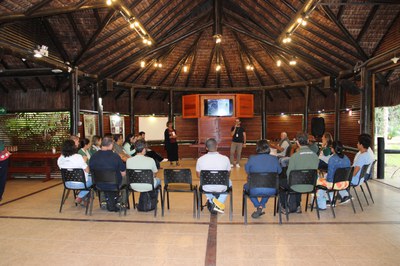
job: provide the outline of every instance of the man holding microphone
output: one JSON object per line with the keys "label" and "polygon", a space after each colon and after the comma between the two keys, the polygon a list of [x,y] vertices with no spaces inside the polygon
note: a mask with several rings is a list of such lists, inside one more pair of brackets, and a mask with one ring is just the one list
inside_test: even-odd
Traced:
{"label": "man holding microphone", "polygon": [[246,134],[245,129],[241,126],[241,122],[239,118],[236,118],[235,122],[235,126],[232,127],[231,130],[232,141],[230,151],[230,159],[231,167],[235,166],[234,161],[234,157],[236,151],[236,167],[240,167],[239,163],[241,158],[241,156],[242,148],[246,146]]}

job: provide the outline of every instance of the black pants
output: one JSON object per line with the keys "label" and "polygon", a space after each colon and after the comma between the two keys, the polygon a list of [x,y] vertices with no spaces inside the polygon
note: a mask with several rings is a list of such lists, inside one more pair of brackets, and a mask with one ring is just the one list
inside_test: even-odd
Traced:
{"label": "black pants", "polygon": [[7,178],[8,169],[9,159],[2,161],[0,161],[0,198],[1,200],[4,192],[4,191]]}

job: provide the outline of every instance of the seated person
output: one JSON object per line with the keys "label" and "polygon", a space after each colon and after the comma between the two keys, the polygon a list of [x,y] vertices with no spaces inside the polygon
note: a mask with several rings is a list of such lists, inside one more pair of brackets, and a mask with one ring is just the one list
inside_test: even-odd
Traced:
{"label": "seated person", "polygon": [[[77,153],[76,146],[74,140],[69,139],[64,142],[62,146],[61,155],[57,161],[58,167],[61,169],[71,169],[76,168],[83,169],[85,173],[86,182],[88,187],[92,185],[92,180],[89,174],[88,176],[89,170],[88,166],[81,155]],[[78,182],[68,181],[66,184],[68,188],[75,189],[84,189],[83,183]],[[80,204],[90,191],[85,190],[81,190],[78,194],[75,200],[76,204]]]}
{"label": "seated person", "polygon": [[92,145],[89,150],[90,155],[92,156],[93,154],[101,149],[101,144],[102,138],[100,136],[96,135],[95,134],[92,138],[92,142],[91,143]]}
{"label": "seated person", "polygon": [[[156,152],[152,150],[147,146],[146,145],[146,152],[145,156],[155,159],[154,160],[158,169],[161,169],[160,163],[163,161],[164,161],[164,159],[161,155]],[[144,131],[140,131],[139,134],[138,139],[141,139],[145,141],[145,133]],[[166,158],[165,161],[167,160]],[[145,144],[147,145],[147,143]]]}
{"label": "seated person", "polygon": [[[256,151],[257,155],[251,156],[245,166],[245,170],[247,174],[254,173],[261,173],[272,172],[280,174],[282,170],[277,157],[270,155],[270,149],[268,144],[266,140],[259,140],[256,145]],[[276,189],[272,188],[252,188],[250,192],[250,199],[257,210],[252,214],[252,218],[257,218],[264,214],[263,210],[266,206],[266,204],[270,196],[274,196],[276,193]],[[248,182],[244,186],[244,190],[248,191]],[[257,199],[261,196],[261,200]]]}
{"label": "seated person", "polygon": [[[371,138],[365,135],[366,134],[361,134],[358,138],[357,149],[358,149],[360,153],[356,158],[356,160],[354,160],[353,167],[354,167],[353,176],[351,183],[351,184],[355,185],[358,184],[360,178],[361,168],[365,165],[370,165],[373,161],[373,159],[368,152],[368,148],[370,148],[371,142]],[[350,199],[348,192],[346,190],[342,190],[338,192],[341,197],[341,201],[340,204],[347,203]],[[360,183],[361,183],[365,180],[361,180]]]}
{"label": "seated person", "polygon": [[[146,152],[146,142],[142,139],[138,140],[137,140],[135,144],[136,154],[135,156],[128,159],[126,163],[126,168],[129,169],[137,169],[146,170],[148,169],[153,171],[154,175],[154,188],[155,188],[161,184],[161,180],[160,179],[155,177],[158,170],[156,166],[155,161],[151,158],[145,156]],[[134,184],[136,185],[131,185],[132,187],[135,191],[144,192],[152,190],[152,187],[147,184]]]}
{"label": "seated person", "polygon": [[[225,170],[230,172],[231,168],[230,163],[230,159],[226,156],[222,155],[217,152],[217,140],[211,138],[206,141],[206,149],[208,153],[202,156],[197,160],[196,167],[196,172],[199,179],[201,170]],[[223,185],[203,185],[203,190],[210,193],[206,193],[207,201],[207,206],[209,210],[212,214],[217,212],[224,213],[225,205],[224,203],[228,194],[220,194],[217,199],[211,192],[225,192],[227,189],[227,187]],[[229,180],[229,186],[232,187],[232,182]]]}
{"label": "seated person", "polygon": [[331,148],[333,139],[331,134],[327,132],[325,133],[324,133],[322,137],[322,141],[321,148],[319,152],[319,164],[318,169],[327,171],[328,166],[328,162],[330,158],[332,155]]}
{"label": "seated person", "polygon": [[[374,161],[375,160],[375,156],[373,151],[370,146],[367,151],[367,152],[369,155],[371,161]],[[362,135],[370,139],[372,144],[372,140],[371,135],[364,133],[362,134],[360,135]],[[357,153],[354,158],[354,160],[355,162],[360,154],[360,151],[358,152]],[[367,175],[370,175],[371,167],[372,164],[371,164],[367,171]]]}
{"label": "seated person", "polygon": [[[343,145],[340,141],[335,141],[332,145],[331,150],[333,155],[330,158],[328,162],[328,172],[325,178],[319,178],[316,185],[321,185],[331,189],[336,169],[350,167],[351,165],[349,158],[345,155],[343,153],[344,150]],[[319,208],[322,210],[326,209],[327,204],[327,200],[330,200],[326,196],[326,191],[320,188],[317,193],[317,199]],[[336,188],[339,189],[346,187],[348,182],[340,182],[335,185]],[[333,194],[331,191],[330,195],[330,199],[332,200]]]}
{"label": "seated person", "polygon": [[113,135],[113,137],[114,142],[113,145],[113,151],[120,156],[120,158],[124,161],[122,162],[126,162],[128,158],[132,157],[127,153],[126,152],[122,146],[123,142],[123,136],[120,134],[117,134]]}
{"label": "seated person", "polygon": [[314,136],[313,135],[309,135],[309,148],[318,155],[319,149],[318,145],[317,144]]}
{"label": "seated person", "polygon": [[289,157],[290,153],[290,149],[291,145],[290,141],[287,136],[287,133],[285,132],[281,132],[280,139],[279,143],[277,145],[273,144],[269,145],[273,148],[277,149],[277,157],[281,158],[282,157]]}
{"label": "seated person", "polygon": [[[91,170],[111,170],[116,171],[117,176],[118,180],[118,184],[121,185],[127,184],[126,175],[126,169],[125,165],[119,155],[112,151],[113,147],[113,142],[112,138],[108,137],[103,137],[101,145],[101,150],[97,151],[91,158],[89,165]],[[122,194],[123,204],[126,198],[125,190],[123,190]],[[111,212],[116,210],[115,206],[107,206]],[[101,197],[100,202],[101,200],[103,208],[105,200],[104,197],[101,193]],[[111,189],[107,185],[100,188],[104,190]]]}
{"label": "seated person", "polygon": [[85,138],[80,141],[80,148],[78,152],[83,158],[86,163],[88,163],[90,159],[91,155],[89,150],[90,146],[90,142],[89,139]]}
{"label": "seated person", "polygon": [[123,148],[125,152],[131,156],[133,156],[136,152],[136,150],[134,148],[134,143],[136,142],[137,138],[132,134],[128,134],[125,139],[124,143],[123,144]]}

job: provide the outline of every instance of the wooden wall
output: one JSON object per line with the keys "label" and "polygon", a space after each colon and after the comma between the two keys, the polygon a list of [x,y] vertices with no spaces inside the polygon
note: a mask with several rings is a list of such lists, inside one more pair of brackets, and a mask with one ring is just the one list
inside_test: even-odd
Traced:
{"label": "wooden wall", "polygon": [[297,132],[302,131],[302,123],[303,115],[267,115],[267,129],[266,138],[272,140],[276,140],[280,138],[281,132],[285,132],[288,134],[288,138],[291,139],[295,138]]}

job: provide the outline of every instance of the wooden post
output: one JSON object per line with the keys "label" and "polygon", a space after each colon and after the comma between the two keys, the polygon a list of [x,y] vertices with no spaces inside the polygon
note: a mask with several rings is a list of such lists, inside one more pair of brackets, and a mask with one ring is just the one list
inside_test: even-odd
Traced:
{"label": "wooden post", "polygon": [[98,115],[98,135],[103,136],[104,136],[103,116],[103,110],[102,99],[100,98],[99,89],[99,82],[96,83],[95,92],[95,104],[97,109]]}
{"label": "wooden post", "polygon": [[366,133],[371,134],[371,111],[372,105],[371,107],[372,100],[371,102],[372,80],[372,76],[371,71],[367,70],[365,67],[361,69],[361,87],[363,88],[362,93],[362,101],[361,110],[360,125],[361,125],[360,129],[360,133]]}
{"label": "wooden post", "polygon": [[267,124],[266,117],[266,94],[265,90],[262,90],[262,98],[261,96],[262,110],[261,116],[262,122],[262,139],[265,139],[266,137],[266,128]]}
{"label": "wooden post", "polygon": [[129,104],[130,122],[130,132],[133,134],[135,134],[135,120],[134,103],[134,89],[132,86],[129,91]]}
{"label": "wooden post", "polygon": [[75,67],[72,72],[71,75],[71,80],[70,87],[71,85],[70,100],[70,115],[71,126],[70,131],[71,135],[77,135],[78,133],[79,113],[78,82],[78,69],[79,68]]}
{"label": "wooden post", "polygon": [[310,90],[310,86],[306,86],[305,89],[305,106],[303,118],[303,132],[307,132],[308,126],[308,120],[309,106]]}
{"label": "wooden post", "polygon": [[342,90],[340,85],[339,84],[339,78],[335,79],[335,89],[336,87],[335,94],[335,115],[334,134],[334,139],[336,140],[340,140],[340,111],[342,95]]}

